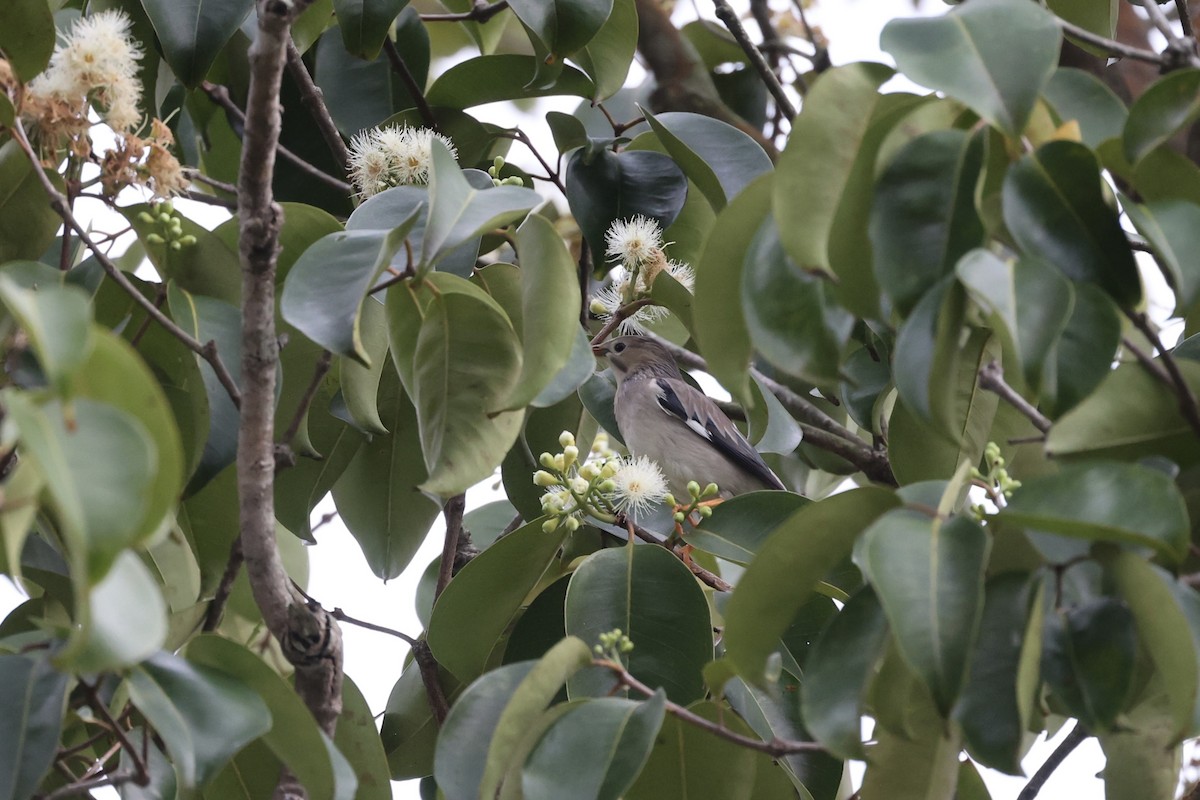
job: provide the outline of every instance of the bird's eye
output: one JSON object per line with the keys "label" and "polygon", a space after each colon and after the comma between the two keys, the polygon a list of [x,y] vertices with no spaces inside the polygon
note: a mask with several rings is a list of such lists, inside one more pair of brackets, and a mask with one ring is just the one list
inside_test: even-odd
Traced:
{"label": "bird's eye", "polygon": [[619,353],[623,352],[626,348],[627,345],[624,343],[616,343],[613,348],[614,352]]}

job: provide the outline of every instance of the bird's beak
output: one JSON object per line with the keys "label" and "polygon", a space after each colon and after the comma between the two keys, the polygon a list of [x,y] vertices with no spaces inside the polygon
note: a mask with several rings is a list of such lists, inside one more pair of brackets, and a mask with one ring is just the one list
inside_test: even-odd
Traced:
{"label": "bird's beak", "polygon": [[592,351],[595,356],[600,358],[607,357],[609,354],[608,343],[601,343],[592,347]]}

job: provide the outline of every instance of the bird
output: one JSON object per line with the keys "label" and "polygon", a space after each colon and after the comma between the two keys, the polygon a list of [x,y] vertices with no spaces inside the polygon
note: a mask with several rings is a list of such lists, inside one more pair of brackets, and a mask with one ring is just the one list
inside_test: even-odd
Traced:
{"label": "bird", "polygon": [[612,338],[592,348],[595,355],[607,358],[617,382],[614,409],[621,436],[632,455],[649,457],[657,463],[667,480],[669,489],[676,498],[688,498],[687,482],[696,480],[701,486],[716,482],[721,500],[752,491],[771,489],[784,490],[785,486],[728,417],[712,399],[686,382],[669,351],[654,339],[631,335]]}

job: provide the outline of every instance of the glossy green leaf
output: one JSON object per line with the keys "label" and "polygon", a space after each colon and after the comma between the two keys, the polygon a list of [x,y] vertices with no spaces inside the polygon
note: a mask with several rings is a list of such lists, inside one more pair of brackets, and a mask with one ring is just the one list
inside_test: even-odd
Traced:
{"label": "glossy green leaf", "polygon": [[167,608],[157,583],[149,568],[131,551],[125,550],[118,554],[106,576],[92,587],[78,602],[77,626],[67,646],[57,657],[64,668],[84,673],[122,669],[138,663],[160,649],[164,644],[168,633]]}
{"label": "glossy green leaf", "polygon": [[941,17],[894,20],[884,27],[879,46],[895,58],[899,70],[918,83],[943,92],[967,105],[984,119],[1014,138],[1021,136],[1043,86],[1049,80],[1058,60],[1061,38],[1055,18],[1041,8],[1016,0],[986,0],[960,6]]}
{"label": "glossy green leaf", "polygon": [[668,153],[705,196],[715,212],[719,211],[757,177],[772,170],[772,163],[759,144],[742,131],[714,118],[688,112],[670,112],[654,115],[647,112],[646,118]]}
{"label": "glossy green leaf", "polygon": [[502,401],[499,410],[513,410],[521,408],[533,401],[557,374],[566,366],[576,341],[575,330],[581,299],[575,263],[558,233],[547,219],[537,214],[531,214],[517,230],[517,247],[521,257],[521,306],[523,310],[521,324],[522,358],[521,371],[510,395]]}
{"label": "glossy green leaf", "polygon": [[663,722],[665,697],[661,689],[649,699],[641,702],[615,698],[600,698],[588,700],[559,718],[544,734],[532,752],[521,773],[522,796],[528,800],[553,800],[564,797],[595,797],[599,800],[618,800],[626,795],[649,756]]}
{"label": "glossy green leaf", "polygon": [[431,145],[431,169],[428,218],[422,239],[420,261],[421,267],[428,267],[453,248],[478,235],[521,218],[528,211],[542,202],[540,196],[532,190],[513,186],[500,186],[484,190],[476,189],[469,183],[450,152],[440,140],[434,139]]}
{"label": "glossy green leaf", "polygon": [[1138,642],[1132,613],[1126,603],[1111,597],[1097,597],[1082,605],[1047,611],[1041,665],[1043,678],[1050,690],[1082,724],[1093,730],[1106,729],[1113,725],[1129,699],[1133,681]]}
{"label": "glossy green leaf", "polygon": [[454,495],[490,475],[518,436],[523,416],[520,411],[492,414],[510,392],[522,366],[519,345],[510,323],[493,299],[470,294],[446,293],[433,298],[422,321],[414,353],[412,397],[416,408],[422,448],[429,475],[421,489],[445,496]]}
{"label": "glossy green leaf", "polygon": [[847,189],[857,154],[867,132],[873,111],[880,98],[878,87],[894,74],[890,68],[877,64],[861,63],[835,68],[823,73],[810,89],[778,164],[773,189],[773,205],[776,222],[785,248],[792,259],[802,270],[836,274],[829,254],[829,241],[839,206]]}
{"label": "glossy green leaf", "polygon": [[892,370],[899,395],[916,416],[944,435],[954,437],[955,385],[943,378],[949,374],[956,374],[960,360],[959,342],[965,311],[964,293],[955,280],[948,276],[925,293],[900,329],[895,342]]}
{"label": "glossy green leaf", "polygon": [[596,373],[581,385],[578,392],[579,397],[587,411],[605,431],[619,443],[624,444],[615,416],[614,405],[616,390],[616,380],[610,368]]}
{"label": "glossy green leaf", "polygon": [[807,662],[801,689],[802,712],[808,728],[816,739],[842,758],[863,758],[861,721],[864,714],[867,689],[883,653],[887,634],[887,622],[877,596],[869,586],[854,595],[824,629]]}
{"label": "glossy green leaf", "polygon": [[566,535],[565,526],[550,535],[541,530],[541,520],[535,520],[501,539],[466,565],[452,580],[436,602],[428,632],[429,645],[440,664],[464,682],[472,680],[484,671],[490,652],[525,602],[528,594],[542,581]]}
{"label": "glossy green leaf", "polygon": [[535,56],[503,54],[481,56],[463,61],[442,73],[428,90],[427,99],[431,105],[463,109],[499,101],[542,96],[569,95],[589,99],[594,95],[594,86],[586,75],[572,67],[565,67],[552,84],[545,86],[527,86],[530,77],[536,73],[537,62]]}
{"label": "glossy green leaf", "polygon": [[1098,162],[1090,150],[1077,142],[1052,141],[1024,157],[1009,169],[1003,188],[1003,206],[1005,222],[1025,253],[1057,266],[1072,281],[1094,283],[1109,293],[1119,305],[1136,305],[1142,294],[1136,266],[1115,212],[1105,201]]}
{"label": "glossy green leaf", "polygon": [[614,0],[611,12],[604,23],[583,49],[576,52],[572,58],[594,82],[594,100],[598,102],[609,99],[624,86],[635,53],[639,27],[635,0]]}
{"label": "glossy green leaf", "polygon": [[1124,203],[1125,210],[1135,227],[1149,242],[1157,260],[1175,292],[1177,310],[1181,311],[1194,305],[1200,297],[1200,265],[1195,256],[1200,244],[1200,205],[1184,200],[1156,200],[1143,205],[1131,202]]}
{"label": "glossy green leaf", "polygon": [[1048,0],[1047,6],[1058,17],[1100,36],[1111,39],[1116,35],[1116,29],[1119,5],[1118,0]]}
{"label": "glossy green leaf", "polygon": [[[1063,122],[1076,121],[1079,127],[1083,143],[1094,149],[1109,139],[1121,136],[1129,113],[1124,104],[1105,83],[1092,74],[1081,69],[1059,67],[1044,88],[1043,96]],[[1087,0],[1083,1],[1089,5],[1099,5]]]}
{"label": "glossy green leaf", "polygon": [[983,242],[984,229],[975,207],[974,193],[983,161],[983,137],[956,130],[931,132],[914,139],[889,163],[880,176],[871,213],[870,236],[875,255],[874,268],[879,285],[891,298],[900,314],[907,314],[929,287],[951,271],[961,256]]}
{"label": "glossy green leaf", "polygon": [[787,492],[761,491],[737,496],[722,503],[713,509],[712,516],[702,521],[701,525],[687,535],[688,544],[721,558],[741,564],[750,564],[762,544],[779,525],[801,508],[810,503],[804,497]]}
{"label": "glossy green leaf", "polygon": [[831,388],[836,386],[840,350],[851,332],[853,317],[833,303],[824,280],[804,273],[788,256],[781,241],[782,235],[769,220],[761,229],[746,251],[741,278],[741,306],[751,340],[764,358],[783,371],[804,381]]}
{"label": "glossy green leaf", "polygon": [[389,433],[375,436],[358,449],[333,488],[333,497],[341,519],[359,544],[372,572],[384,581],[395,578],[407,567],[441,511],[441,505],[416,489],[428,477],[423,461],[419,458],[420,442],[416,412],[393,374],[384,381],[380,399]]}
{"label": "glossy green leaf", "polygon": [[[567,592],[565,617],[567,633],[578,637],[590,645],[597,643],[600,635],[618,628],[635,643],[629,655],[627,669],[650,688],[663,688],[672,702],[687,703],[704,696],[701,668],[713,657],[711,622],[704,594],[693,575],[675,556],[663,548],[648,545],[608,549],[592,554],[576,569]],[[598,668],[577,673],[567,685],[572,698],[607,695],[615,684],[611,672]]]}
{"label": "glossy green leaf", "polygon": [[31,80],[47,66],[55,44],[56,36],[54,19],[49,6],[44,0],[13,0],[0,7],[0,47],[19,78],[27,82]]}
{"label": "glossy green leaf", "polygon": [[768,657],[777,647],[780,635],[784,632],[817,583],[848,556],[858,535],[879,516],[899,503],[892,493],[878,488],[861,488],[806,505],[783,522],[760,548],[758,554],[741,578],[725,610],[725,643],[728,657],[747,680],[761,682]]}
{"label": "glossy green leaf", "polygon": [[[54,240],[62,220],[49,204],[44,187],[35,174],[28,158],[14,139],[10,138],[0,146],[0,201],[0,263],[18,259],[38,259]],[[54,170],[46,170],[51,181],[59,191],[63,190],[63,180]]]}
{"label": "glossy green leaf", "polygon": [[178,79],[187,87],[194,88],[205,78],[221,50],[253,8],[252,0],[142,0],[163,50],[165,59]]}
{"label": "glossy green leaf", "polygon": [[510,0],[510,7],[531,34],[539,39],[543,49],[556,59],[560,60],[573,54],[593,39],[608,18],[613,8],[613,0],[552,0],[548,3],[537,0]]}
{"label": "glossy green leaf", "polygon": [[60,393],[64,390],[71,375],[85,360],[91,347],[91,312],[87,295],[75,287],[48,286],[35,290],[22,288],[10,277],[0,275],[0,299],[27,335],[38,357],[38,364],[51,385]]}
{"label": "glossy green leaf", "polygon": [[591,351],[590,340],[582,328],[576,328],[573,344],[566,363],[551,379],[542,390],[529,404],[539,409],[554,406],[573,394],[592,376],[595,368],[595,360]]}
{"label": "glossy green leaf", "polygon": [[863,535],[862,549],[858,556],[863,571],[878,593],[900,653],[930,691],[941,714],[948,715],[965,681],[968,658],[976,636],[983,605],[982,585],[990,541],[981,526],[968,517],[954,517],[944,523],[918,511],[903,508],[880,517]]}
{"label": "glossy green leaf", "polygon": [[748,373],[753,347],[740,304],[729,301],[740,293],[745,255],[758,228],[758,222],[770,212],[772,172],[750,184],[718,214],[697,265],[694,306],[695,337],[712,375],[738,400],[748,404],[750,396]]}
{"label": "glossy green leaf", "polygon": [[537,662],[526,661],[499,667],[481,676],[465,689],[453,705],[438,735],[434,766],[434,773],[439,791],[456,800],[480,797],[480,790],[491,740],[498,724],[516,690],[535,667]]}
{"label": "glossy green leaf", "polygon": [[1044,531],[1093,540],[1103,540],[1150,546],[1171,561],[1180,561],[1187,552],[1190,526],[1183,499],[1171,478],[1163,473],[1139,464],[1111,462],[1092,462],[1064,467],[1058,474],[1028,482],[1015,492],[999,519]]}
{"label": "glossy green leaf", "polygon": [[[388,765],[371,709],[358,686],[347,677],[342,689],[343,705],[332,744],[325,738],[331,756],[339,755],[344,757],[343,770],[338,772],[338,798],[348,800],[391,800],[392,794]],[[357,778],[356,782],[347,780],[350,776]]]}
{"label": "glossy green leaf", "polygon": [[[394,781],[425,776],[433,772],[434,753],[439,727],[434,720],[419,667],[411,661],[390,692],[379,733]],[[439,682],[448,697],[452,697],[457,693],[458,685],[444,670],[439,670]]]}
{"label": "glossy green leaf", "polygon": [[[637,780],[625,795],[628,800],[663,800],[667,798],[719,797],[725,800],[750,800],[753,795],[755,764],[753,752],[669,715],[664,721],[649,759]],[[716,704],[706,701],[695,705],[689,709],[712,722],[719,722],[745,735],[748,731],[744,723],[721,710]]]}
{"label": "glossy green leaf", "polygon": [[1124,131],[1125,154],[1130,164],[1135,164],[1159,145],[1164,143],[1179,130],[1194,121],[1200,114],[1200,70],[1194,69],[1176,70],[1154,82],[1137,99],[1131,107]]}
{"label": "glossy green leaf", "polygon": [[372,60],[377,56],[392,23],[406,4],[408,0],[335,0],[333,5],[346,50],[362,59]]}
{"label": "glossy green leaf", "polygon": [[[148,204],[138,204],[122,208],[121,212],[137,234],[149,259],[164,281],[169,280],[190,293],[218,299],[234,305],[240,305],[241,289],[241,268],[237,252],[236,238],[231,241],[181,214],[174,215],[180,222],[182,233],[196,238],[195,244],[175,250],[166,243],[153,243],[147,239],[152,233],[164,239],[165,224],[158,219],[147,222],[141,215],[153,213],[154,207]],[[236,222],[229,222],[227,230],[236,235],[237,227]]]}
{"label": "glossy green leaf", "polygon": [[[359,315],[359,331],[361,344],[371,366],[365,367],[357,361],[347,358],[340,358],[337,363],[338,383],[348,414],[358,428],[370,434],[384,434],[389,431],[379,413],[378,396],[384,371],[390,364],[387,354],[388,336],[386,313],[383,304],[370,299],[361,305]],[[320,356],[310,356],[307,362],[312,363]],[[277,421],[281,415],[277,410]]]}
{"label": "glossy green leaf", "polygon": [[[400,186],[378,193],[362,203],[351,215],[346,224],[346,230],[364,230],[389,228],[396,217],[402,219],[415,212],[417,217],[408,235],[408,240],[415,254],[420,252],[428,219],[428,191],[426,187]],[[444,254],[438,261],[438,271],[449,272],[468,278],[474,269],[479,247],[479,239],[470,239]],[[396,270],[404,270],[410,266],[410,256],[406,247],[395,254],[390,265]],[[491,178],[476,170],[465,170],[469,182],[476,180],[481,176],[490,183]]]}
{"label": "glossy green leaf", "polygon": [[360,326],[361,308],[376,280],[402,245],[416,218],[415,211],[392,230],[346,231],[325,236],[306,250],[291,269],[285,282],[280,305],[283,318],[315,342],[336,354],[354,358],[367,367],[371,366],[361,339]]}
{"label": "glossy green leaf", "polygon": [[1160,681],[1152,678],[1137,703],[1120,717],[1121,724],[1109,731],[1101,732],[1098,737],[1106,760],[1104,775],[1106,798],[1113,800],[1144,800],[1150,798],[1170,798],[1175,795],[1183,762],[1181,748],[1174,744],[1172,721],[1174,710],[1171,706],[1172,699],[1168,693],[1162,690]]}
{"label": "glossy green leaf", "polygon": [[66,698],[68,675],[54,670],[48,659],[28,655],[0,654],[0,775],[5,776],[0,783],[0,797],[9,800],[31,797],[52,764],[57,750]]}
{"label": "glossy green leaf", "polygon": [[[1056,349],[1056,365],[1047,368],[1046,381],[1042,388],[1043,405],[1048,415],[1057,416],[1083,402],[1098,385],[1112,374],[1112,364],[1122,333],[1120,316],[1112,300],[1099,288],[1086,284],[1076,284],[1072,311]],[[1052,370],[1055,378],[1052,387],[1049,374]]]}
{"label": "glossy green leaf", "polygon": [[1011,572],[993,577],[987,582],[979,636],[971,657],[970,680],[964,688],[961,701],[955,711],[955,718],[963,728],[968,750],[980,763],[1013,775],[1022,775],[1020,762],[1024,749],[1023,737],[1030,720],[1035,699],[1032,693],[1023,693],[1019,674],[1023,662],[1031,659],[1035,665],[1040,657],[1041,631],[1039,626],[1041,597],[1040,585],[1032,581],[1027,573]]}
{"label": "glossy green leaf", "polygon": [[130,671],[127,684],[132,701],[164,740],[184,786],[204,785],[241,747],[272,729],[271,713],[263,699],[247,684],[213,668],[192,664],[181,658],[165,653],[158,653]]}
{"label": "glossy green leaf", "polygon": [[778,398],[759,378],[753,376],[752,389],[755,402],[754,408],[749,409],[748,438],[760,453],[774,453],[786,456],[792,454],[803,439],[803,431],[795,419]]}

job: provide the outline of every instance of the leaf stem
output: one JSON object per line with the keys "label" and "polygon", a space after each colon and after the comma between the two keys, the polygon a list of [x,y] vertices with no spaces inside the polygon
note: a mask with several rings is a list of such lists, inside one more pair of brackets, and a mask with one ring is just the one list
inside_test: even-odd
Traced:
{"label": "leaf stem", "polygon": [[289,38],[287,45],[287,70],[299,89],[302,102],[313,118],[332,155],[345,175],[349,161],[349,151],[325,103],[322,90],[315,84],[294,41]]}
{"label": "leaf stem", "polygon": [[382,46],[394,73],[399,76],[413,98],[419,113],[425,125],[437,132],[441,133],[436,117],[425,96],[423,87],[420,86],[390,37],[386,36]]}

